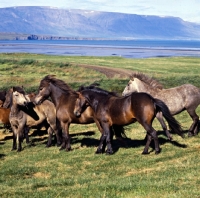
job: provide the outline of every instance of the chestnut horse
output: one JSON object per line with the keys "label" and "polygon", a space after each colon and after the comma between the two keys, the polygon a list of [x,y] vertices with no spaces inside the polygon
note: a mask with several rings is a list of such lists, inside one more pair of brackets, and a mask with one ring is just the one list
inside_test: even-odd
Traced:
{"label": "chestnut horse", "polygon": [[[28,141],[27,137],[28,129],[34,127],[38,128],[39,127],[44,126],[48,129],[48,133],[49,137],[48,138],[47,147],[51,146],[53,132],[55,132],[57,139],[57,144],[61,144],[61,138],[59,129],[59,125],[57,125],[56,120],[56,112],[55,107],[52,102],[48,101],[49,100],[45,101],[40,105],[36,105],[36,106],[31,102],[29,101],[31,100],[25,93],[22,87],[13,87],[13,91],[11,101],[12,101],[11,110],[9,118],[10,122],[13,132],[13,145],[12,150],[13,150],[17,149],[17,151],[21,151],[22,150],[22,146],[21,144],[25,134]],[[18,149],[17,147],[17,139],[18,141]]]}
{"label": "chestnut horse", "polygon": [[9,116],[10,112],[10,108],[6,108],[0,107],[0,124],[3,124],[5,128],[8,128],[10,125]]}
{"label": "chestnut horse", "polygon": [[170,127],[178,134],[183,137],[182,129],[178,122],[172,117],[165,103],[160,100],[156,99],[145,93],[133,93],[128,96],[124,97],[119,97],[99,88],[97,89],[84,89],[79,92],[79,96],[76,100],[76,104],[74,110],[74,114],[78,117],[82,114],[82,110],[87,106],[89,106],[94,110],[96,119],[97,119],[103,129],[103,133],[100,139],[100,143],[96,153],[102,153],[105,140],[107,145],[107,149],[106,154],[113,154],[112,144],[110,138],[110,127],[115,124],[120,125],[127,125],[133,123],[137,121],[143,126],[147,133],[147,140],[146,145],[142,154],[148,154],[148,150],[152,137],[154,140],[155,148],[155,152],[157,155],[160,151],[160,148],[156,130],[152,127],[152,123],[155,117],[156,113],[160,111],[162,112]]}
{"label": "chestnut horse", "polygon": [[[39,104],[45,100],[50,97],[56,108],[56,114],[57,118],[60,122],[63,134],[63,143],[60,149],[66,149],[66,151],[72,150],[71,149],[70,139],[69,132],[69,127],[71,123],[82,124],[88,124],[96,122],[98,129],[102,132],[101,126],[99,124],[94,115],[94,113],[91,107],[85,108],[80,117],[75,117],[74,112],[75,102],[78,97],[78,96],[77,92],[72,89],[63,81],[59,79],[55,78],[55,76],[51,75],[46,75],[41,81],[39,87],[39,92],[35,98],[35,104]],[[113,131],[117,137],[121,138],[124,133],[123,126],[112,126],[113,130]]]}

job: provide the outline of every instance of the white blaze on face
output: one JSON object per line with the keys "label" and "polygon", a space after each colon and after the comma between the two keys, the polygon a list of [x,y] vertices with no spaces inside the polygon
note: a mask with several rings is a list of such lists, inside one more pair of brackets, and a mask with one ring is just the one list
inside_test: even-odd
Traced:
{"label": "white blaze on face", "polygon": [[13,94],[13,102],[14,102],[19,105],[22,105],[23,106],[29,102],[25,96],[25,95],[16,91],[14,91]]}

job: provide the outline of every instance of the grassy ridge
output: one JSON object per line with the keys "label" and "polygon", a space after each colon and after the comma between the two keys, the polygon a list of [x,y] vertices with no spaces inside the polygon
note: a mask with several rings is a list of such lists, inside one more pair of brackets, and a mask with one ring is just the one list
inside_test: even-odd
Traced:
{"label": "grassy ridge", "polygon": [[[47,136],[45,131],[36,132],[32,130],[30,136],[32,143],[32,147],[23,143],[24,150],[20,153],[10,151],[12,144],[11,133],[0,131],[0,197],[97,197],[129,198],[136,197],[140,198],[147,197],[162,197],[167,198],[178,197],[199,197],[200,173],[200,161],[199,157],[200,145],[199,135],[195,137],[183,139],[177,135],[173,133],[173,141],[169,142],[163,133],[160,124],[155,120],[153,124],[158,133],[162,151],[159,155],[155,155],[152,147],[150,155],[146,156],[141,155],[145,143],[144,139],[145,135],[144,129],[137,123],[130,125],[126,128],[126,133],[129,138],[125,144],[114,139],[114,147],[116,152],[113,156],[99,155],[95,155],[94,153],[99,142],[100,135],[95,124],[85,125],[80,125],[72,124],[70,127],[70,133],[72,137],[72,146],[73,150],[70,152],[60,151],[56,146],[46,149],[45,144],[47,140]],[[110,90],[122,91],[127,83],[129,78],[120,78],[108,79],[105,75],[93,70],[77,67],[76,64],[86,64],[129,69],[135,71],[140,71],[150,75],[156,78],[163,83],[165,87],[171,87],[180,85],[186,83],[192,83],[200,88],[200,80],[199,76],[200,62],[200,58],[161,58],[139,59],[128,59],[113,57],[79,57],[51,56],[28,54],[0,54],[0,68],[1,82],[0,89],[6,89],[15,85],[24,85],[27,92],[37,90],[40,81],[46,74],[56,74],[57,77],[64,80],[75,89],[82,84],[87,84],[97,81],[101,83],[101,87]],[[175,117],[182,125],[186,133],[191,123],[191,118],[184,112]],[[200,116],[200,107],[196,111]]]}

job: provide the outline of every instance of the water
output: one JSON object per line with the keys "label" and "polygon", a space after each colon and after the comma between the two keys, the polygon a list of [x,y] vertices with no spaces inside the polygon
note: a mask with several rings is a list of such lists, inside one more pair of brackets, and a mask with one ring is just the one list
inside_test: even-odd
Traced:
{"label": "water", "polygon": [[200,41],[188,40],[26,40],[24,41],[0,41],[0,53],[15,53],[13,52],[44,54],[54,55],[89,56],[118,56],[128,58],[137,58],[160,57],[183,56],[191,56],[200,57]]}

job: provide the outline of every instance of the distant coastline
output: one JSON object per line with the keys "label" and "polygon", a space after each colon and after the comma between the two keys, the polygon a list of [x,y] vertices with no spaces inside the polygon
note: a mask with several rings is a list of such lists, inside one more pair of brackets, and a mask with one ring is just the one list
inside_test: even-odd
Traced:
{"label": "distant coastline", "polygon": [[196,57],[200,57],[200,41],[182,40],[87,40],[82,40],[6,40],[0,40],[0,53],[23,53],[46,54],[50,55],[79,56],[115,56],[127,58],[139,58],[162,57],[175,57],[185,56]]}
{"label": "distant coastline", "polygon": [[[81,37],[71,37],[57,36],[47,35],[29,34],[18,33],[6,32],[0,32],[0,40],[113,40],[112,38],[99,38]],[[120,38],[116,39],[116,37],[114,40],[123,40],[128,38],[126,38]],[[130,40],[134,40],[134,38],[129,38],[127,39]]]}

